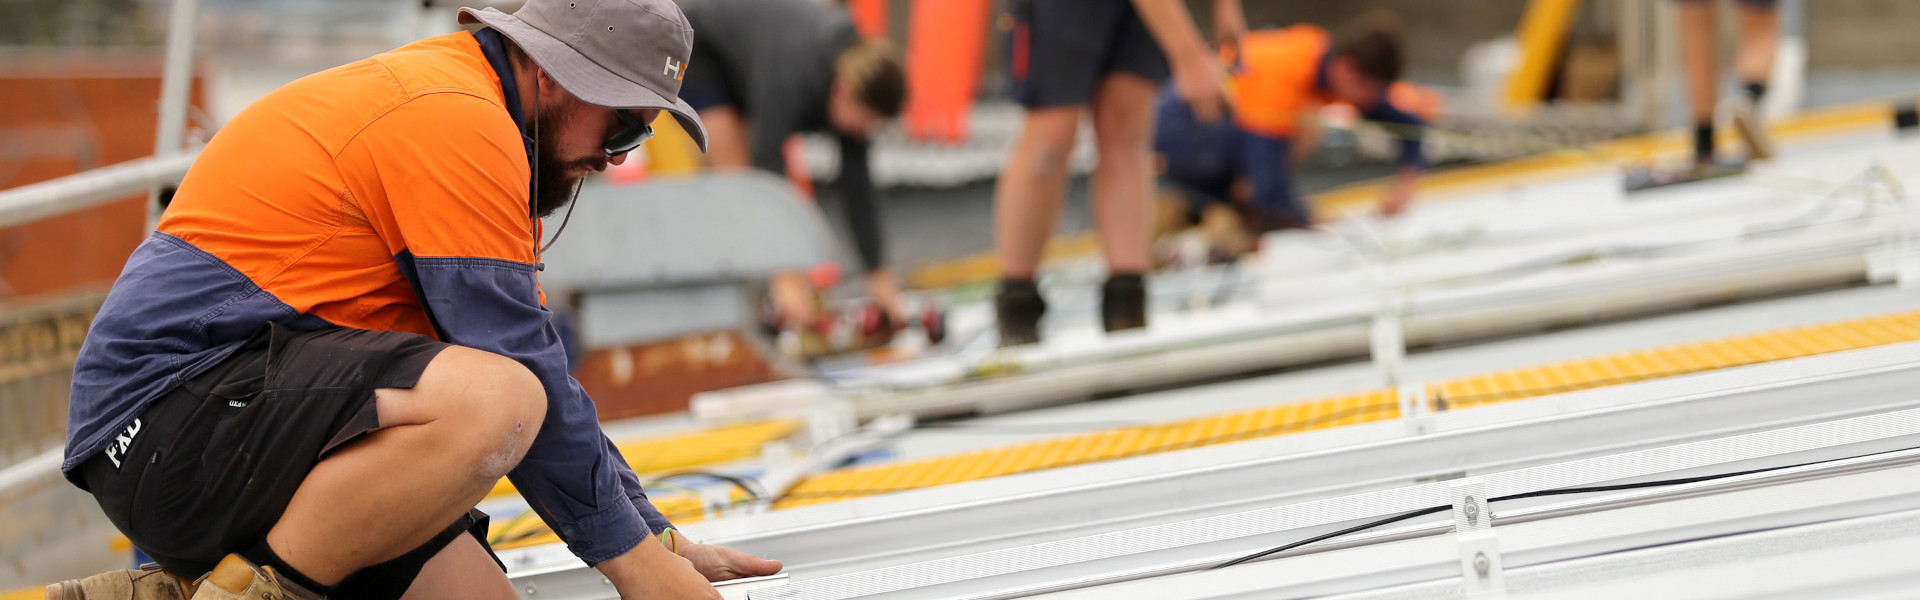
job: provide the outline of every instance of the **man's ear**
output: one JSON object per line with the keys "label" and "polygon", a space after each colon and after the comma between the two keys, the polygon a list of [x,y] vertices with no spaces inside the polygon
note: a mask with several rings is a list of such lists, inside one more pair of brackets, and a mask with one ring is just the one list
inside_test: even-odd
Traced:
{"label": "man's ear", "polygon": [[563,101],[564,89],[543,69],[536,68],[535,73],[536,85],[536,92],[542,102],[554,106],[560,106]]}
{"label": "man's ear", "polygon": [[1353,59],[1347,56],[1337,54],[1329,60],[1328,67],[1331,70],[1336,70],[1340,71],[1343,77],[1351,74],[1354,68]]}

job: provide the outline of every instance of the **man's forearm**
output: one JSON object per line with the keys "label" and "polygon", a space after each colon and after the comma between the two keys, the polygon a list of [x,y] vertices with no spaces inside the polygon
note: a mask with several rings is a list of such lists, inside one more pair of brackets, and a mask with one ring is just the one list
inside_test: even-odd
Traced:
{"label": "man's forearm", "polygon": [[1398,170],[1394,178],[1388,185],[1387,193],[1378,212],[1387,216],[1396,215],[1404,211],[1413,199],[1422,170],[1419,166],[1411,165],[1402,165]]}
{"label": "man's forearm", "polygon": [[1236,41],[1239,36],[1245,33],[1247,28],[1244,11],[1241,0],[1214,0],[1213,20],[1215,29],[1214,36],[1215,41],[1231,40]]}

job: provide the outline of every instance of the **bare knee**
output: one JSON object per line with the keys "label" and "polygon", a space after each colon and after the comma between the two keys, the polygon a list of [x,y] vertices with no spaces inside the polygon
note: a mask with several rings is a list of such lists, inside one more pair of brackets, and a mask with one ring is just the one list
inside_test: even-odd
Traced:
{"label": "bare knee", "polygon": [[548,405],[545,389],[536,375],[517,361],[496,354],[463,347],[445,349],[429,366],[406,409],[417,414],[416,423],[445,423],[449,432],[449,451],[473,456],[475,476],[489,483],[503,476],[517,464],[542,426]]}
{"label": "bare knee", "polygon": [[1021,169],[1044,175],[1064,171],[1076,141],[1081,111],[1077,106],[1029,110],[1017,143],[1016,154],[1019,158],[1010,162],[1009,168]]}
{"label": "bare knee", "polygon": [[1151,161],[1151,148],[1144,138],[1124,139],[1100,139],[1097,146],[1099,161],[1097,168],[1104,169],[1118,168],[1127,172],[1143,172]]}
{"label": "bare knee", "polygon": [[1096,148],[1103,163],[1111,157],[1119,159],[1145,161],[1151,153],[1151,115],[1143,114],[1129,115],[1097,114],[1094,123]]}
{"label": "bare knee", "polygon": [[498,355],[486,354],[489,365],[489,374],[475,398],[483,421],[480,431],[489,432],[496,441],[482,456],[478,471],[482,477],[491,480],[503,476],[517,464],[542,426],[548,405],[544,387],[536,376],[519,362]]}

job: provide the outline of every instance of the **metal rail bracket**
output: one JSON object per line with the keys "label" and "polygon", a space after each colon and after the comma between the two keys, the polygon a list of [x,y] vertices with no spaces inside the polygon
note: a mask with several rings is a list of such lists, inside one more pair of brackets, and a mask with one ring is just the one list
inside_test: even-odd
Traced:
{"label": "metal rail bracket", "polygon": [[1485,482],[1476,476],[1449,482],[1449,489],[1451,493],[1459,562],[1461,568],[1463,589],[1468,598],[1505,598],[1503,570],[1497,535],[1492,528],[1492,515],[1488,507]]}

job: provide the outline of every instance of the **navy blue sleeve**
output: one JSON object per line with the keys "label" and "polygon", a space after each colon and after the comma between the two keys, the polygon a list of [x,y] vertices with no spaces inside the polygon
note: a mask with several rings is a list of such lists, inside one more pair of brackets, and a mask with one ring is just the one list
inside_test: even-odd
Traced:
{"label": "navy blue sleeve", "polygon": [[1399,161],[1401,165],[1424,168],[1426,164],[1422,153],[1422,140],[1427,124],[1419,117],[1403,111],[1392,105],[1390,101],[1384,100],[1375,103],[1371,110],[1362,115],[1365,119],[1383,124],[1391,134],[1398,138],[1401,146]]}
{"label": "navy blue sleeve", "polygon": [[539,303],[534,266],[506,260],[464,257],[414,257],[404,252],[397,257],[443,341],[507,356],[528,367],[542,382],[550,404],[543,424],[523,460],[507,476],[531,506],[579,558],[591,565],[619,556],[668,523],[649,503],[633,471],[600,429],[595,405],[569,373],[566,354],[549,312]]}
{"label": "navy blue sleeve", "polygon": [[651,504],[637,476],[624,459],[611,440],[602,435],[602,439],[608,453],[621,459],[619,472],[623,486],[631,503],[641,516],[649,531],[656,533],[673,526],[670,520]]}

